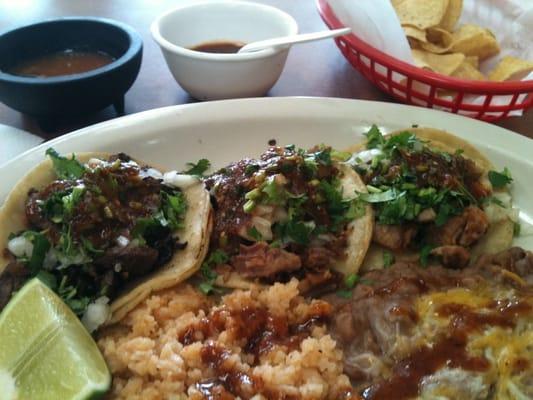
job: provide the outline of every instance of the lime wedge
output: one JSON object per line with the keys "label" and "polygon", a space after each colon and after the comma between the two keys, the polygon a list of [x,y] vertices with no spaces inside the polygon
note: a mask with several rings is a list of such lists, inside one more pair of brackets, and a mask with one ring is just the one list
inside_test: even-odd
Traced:
{"label": "lime wedge", "polygon": [[46,286],[37,279],[33,279],[26,284],[11,300],[0,315],[0,373],[5,381],[10,380],[15,383],[16,400],[95,399],[107,391],[110,385],[111,378],[103,357],[92,338],[72,311]]}

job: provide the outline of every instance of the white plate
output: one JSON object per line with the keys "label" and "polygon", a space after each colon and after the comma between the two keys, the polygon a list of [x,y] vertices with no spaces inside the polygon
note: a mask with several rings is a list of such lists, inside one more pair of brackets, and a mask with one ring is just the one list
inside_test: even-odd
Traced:
{"label": "white plate", "polygon": [[[208,157],[216,168],[244,156],[255,156],[262,152],[270,139],[276,139],[279,144],[293,143],[302,147],[309,147],[318,143],[325,143],[341,149],[362,140],[362,135],[373,122],[380,126],[385,132],[410,126],[414,124],[447,130],[472,142],[488,156],[498,168],[509,167],[515,179],[513,194],[515,203],[521,210],[521,221],[533,223],[533,187],[531,181],[533,174],[533,141],[527,138],[496,126],[448,113],[422,108],[387,103],[325,98],[256,98],[192,104],[152,110],[116,119],[79,130],[46,143],[30,150],[0,168],[0,203],[14,184],[32,167],[43,159],[45,149],[52,146],[61,153],[87,151],[124,152],[148,162],[170,168],[182,168],[186,162]],[[533,249],[533,236],[525,236],[518,239],[517,244]]]}
{"label": "white plate", "polygon": [[0,124],[0,166],[4,163],[25,151],[43,142],[43,139],[28,132],[6,125]]}

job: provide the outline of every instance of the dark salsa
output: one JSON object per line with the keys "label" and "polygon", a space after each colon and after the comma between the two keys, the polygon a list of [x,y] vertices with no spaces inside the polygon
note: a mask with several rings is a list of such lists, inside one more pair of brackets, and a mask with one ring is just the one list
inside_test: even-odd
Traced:
{"label": "dark salsa", "polygon": [[89,304],[102,296],[113,298],[117,292],[126,282],[145,275],[170,260],[176,249],[185,247],[187,243],[181,243],[175,233],[182,227],[187,205],[184,195],[180,189],[165,185],[160,172],[147,167],[141,167],[128,156],[121,153],[104,160],[93,159],[83,165],[74,156],[66,159],[50,148],[46,154],[51,158],[57,179],[40,190],[31,189],[28,194],[25,210],[29,230],[12,234],[6,250],[13,259],[0,278],[0,308],[6,304],[12,292],[16,290],[28,279],[37,276],[59,294],[78,316],[82,316]]}
{"label": "dark salsa", "polygon": [[355,193],[343,193],[341,181],[344,178],[334,162],[348,159],[350,154],[334,151],[330,147],[318,146],[308,151],[289,146],[284,147],[272,146],[258,159],[244,159],[229,165],[206,178],[205,183],[211,194],[215,213],[214,227],[211,238],[211,253],[204,264],[202,271],[208,283],[203,286],[208,293],[217,274],[212,268],[223,265],[248,278],[258,278],[272,281],[284,280],[290,276],[312,273],[322,274],[334,261],[343,257],[346,244],[346,227],[348,222],[364,214],[364,209],[355,199]]}
{"label": "dark salsa", "polygon": [[453,154],[438,150],[408,131],[392,136],[384,137],[375,125],[367,134],[367,150],[354,156],[354,167],[361,176],[368,188],[369,194],[361,194],[360,199],[373,204],[376,215],[376,221],[373,238],[375,242],[392,251],[411,249],[421,250],[421,262],[426,262],[429,255],[440,256],[444,264],[460,266],[465,265],[469,260],[468,248],[480,239],[488,230],[489,220],[483,209],[484,204],[491,199],[492,187],[502,187],[511,180],[508,172],[500,173],[491,170],[488,175],[492,186],[484,179],[484,171],[473,161],[463,156],[460,148]]}

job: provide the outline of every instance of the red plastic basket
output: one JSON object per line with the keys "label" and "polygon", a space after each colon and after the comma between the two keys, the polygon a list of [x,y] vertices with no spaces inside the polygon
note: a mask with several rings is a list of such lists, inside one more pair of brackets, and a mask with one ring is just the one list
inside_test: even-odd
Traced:
{"label": "red plastic basket", "polygon": [[[347,60],[369,80],[375,84],[378,88],[405,103],[439,109],[468,116],[490,122],[507,117],[512,110],[526,110],[533,106],[533,81],[491,82],[460,79],[446,76],[419,68],[390,56],[371,46],[353,34],[334,39],[337,45]],[[333,29],[340,28],[344,26],[336,17],[326,0],[316,0],[317,7],[322,18],[329,28]],[[467,100],[470,95],[481,96],[482,104],[473,104]],[[451,99],[438,96],[443,92],[451,94]]]}

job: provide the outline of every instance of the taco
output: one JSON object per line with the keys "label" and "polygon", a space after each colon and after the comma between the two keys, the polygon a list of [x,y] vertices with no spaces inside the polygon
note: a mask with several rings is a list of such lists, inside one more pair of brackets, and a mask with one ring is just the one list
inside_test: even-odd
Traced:
{"label": "taco", "polygon": [[343,161],[349,158],[350,153],[342,153],[325,146],[318,146],[308,151],[298,149],[291,145],[286,147],[272,146],[258,159],[243,159],[219,170],[204,181],[210,191],[215,211],[214,224],[210,245],[210,253],[202,267],[203,282],[200,287],[206,292],[211,291],[214,283],[223,287],[247,288],[253,283],[268,283],[287,280],[295,276],[300,279],[300,290],[305,291],[334,282],[339,278],[356,274],[364,258],[371,239],[373,219],[371,207],[355,200],[356,193],[366,191],[365,186],[355,171]]}
{"label": "taco", "polygon": [[153,291],[171,286],[184,280],[197,270],[207,250],[212,218],[208,192],[200,180],[192,176],[166,173],[138,163],[123,153],[112,155],[100,153],[80,154],[76,157],[62,157],[51,148],[46,153],[49,157],[26,175],[11,192],[0,210],[0,242],[3,248],[0,258],[0,309],[8,302],[13,292],[17,290],[29,279],[36,276],[50,286],[92,330],[100,324],[114,322],[120,319]]}
{"label": "taco", "polygon": [[432,261],[450,267],[460,268],[472,263],[482,254],[493,254],[510,247],[517,217],[516,212],[512,207],[508,186],[512,179],[508,170],[496,172],[491,162],[471,144],[449,133],[440,130],[425,128],[412,128],[383,136],[377,127],[373,126],[367,134],[367,141],[350,149],[354,153],[350,161],[367,186],[369,193],[359,197],[374,206],[375,222],[371,248],[365,261],[364,269],[380,268],[391,264],[394,260],[419,261],[424,265]]}

